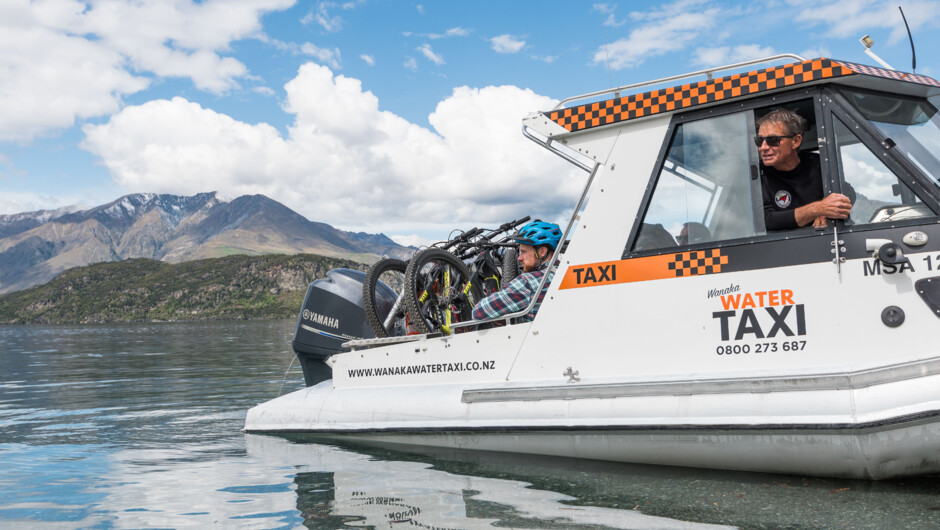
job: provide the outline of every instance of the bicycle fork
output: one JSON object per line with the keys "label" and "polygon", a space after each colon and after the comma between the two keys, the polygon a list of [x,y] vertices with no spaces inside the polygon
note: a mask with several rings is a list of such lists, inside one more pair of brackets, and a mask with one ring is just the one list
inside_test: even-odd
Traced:
{"label": "bicycle fork", "polygon": [[388,330],[389,327],[395,319],[395,317],[402,305],[404,298],[404,288],[398,296],[395,302],[382,325]]}
{"label": "bicycle fork", "polygon": [[[444,311],[444,322],[442,325],[442,332],[446,335],[450,335],[451,331],[450,326],[452,322],[452,313],[449,301],[448,300],[447,306]],[[447,292],[450,288],[450,268],[446,267],[444,271],[444,281],[445,289],[443,293],[446,299]]]}
{"label": "bicycle fork", "polygon": [[[443,272],[442,285],[436,306],[437,310],[435,313],[444,321],[440,323],[442,334],[449,335],[452,333],[451,326],[454,323],[455,299],[460,297],[454,297],[455,286],[451,286],[451,272],[449,268],[445,268]],[[474,301],[470,299],[470,293],[473,285],[472,281],[467,281],[460,291],[461,295],[472,305]],[[419,299],[419,304],[423,306],[432,296],[432,288],[426,287]],[[399,302],[396,302],[396,308]]]}

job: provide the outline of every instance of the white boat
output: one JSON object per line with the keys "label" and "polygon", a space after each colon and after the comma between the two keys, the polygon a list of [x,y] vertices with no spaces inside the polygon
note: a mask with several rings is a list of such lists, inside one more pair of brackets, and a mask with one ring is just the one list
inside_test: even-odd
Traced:
{"label": "white boat", "polygon": [[[309,387],[251,408],[246,419],[247,432],[536,454],[650,464],[877,479],[940,472],[940,266],[940,83],[928,77],[834,60],[777,56],[567,99],[553,109],[523,119],[524,135],[586,171],[586,187],[565,232],[568,243],[535,321],[449,335],[352,340],[369,334],[340,331],[355,310],[306,307],[297,326],[338,344],[321,352],[333,377],[317,383],[316,362],[305,362]],[[776,106],[794,110],[810,123],[801,148],[819,154],[824,191],[856,191],[850,221],[829,221],[827,228],[768,232],[764,226],[759,156],[753,142],[756,118]],[[356,277],[336,270],[328,281],[331,290]],[[691,242],[676,236],[688,221],[698,228]],[[681,87],[651,89],[689,78]]]}

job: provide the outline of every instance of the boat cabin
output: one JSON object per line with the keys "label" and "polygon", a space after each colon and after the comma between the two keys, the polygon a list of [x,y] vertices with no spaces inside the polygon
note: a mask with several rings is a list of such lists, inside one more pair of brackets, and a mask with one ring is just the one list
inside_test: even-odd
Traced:
{"label": "boat cabin", "polygon": [[[523,121],[530,137],[550,149],[574,151],[595,165],[589,204],[574,226],[554,296],[558,301],[542,310],[579,332],[556,347],[563,351],[611,329],[625,332],[616,342],[619,352],[590,364],[590,370],[610,370],[611,359],[626,358],[632,372],[658,363],[657,376],[679,367],[699,373],[772,367],[800,373],[880,364],[889,354],[893,362],[918,358],[936,349],[929,339],[938,326],[940,222],[940,83],[931,78],[827,59],[814,59],[533,114]],[[826,227],[768,230],[764,217],[763,167],[755,142],[758,118],[780,107],[794,111],[807,122],[798,156],[818,161],[823,194],[842,193],[854,198],[849,219],[829,220]],[[635,359],[638,350],[671,360],[654,363]]]}

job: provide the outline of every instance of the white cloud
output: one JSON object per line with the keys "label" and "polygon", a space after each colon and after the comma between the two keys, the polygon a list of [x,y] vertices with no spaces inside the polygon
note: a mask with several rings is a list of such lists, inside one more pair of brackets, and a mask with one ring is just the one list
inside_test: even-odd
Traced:
{"label": "white cloud", "polygon": [[[188,194],[208,189],[224,189],[223,182],[250,183],[253,174],[261,169],[271,150],[283,149],[276,130],[267,124],[254,126],[238,122],[229,117],[203,108],[199,105],[178,97],[171,100],[154,100],[139,106],[129,107],[114,115],[104,125],[86,125],[83,129],[87,136],[82,146],[100,155],[117,184],[129,190],[153,190],[151,179],[187,179],[180,189]],[[138,157],[127,157],[126,149],[142,149]]]}
{"label": "white cloud", "polygon": [[629,36],[609,44],[601,46],[594,52],[593,64],[608,64],[610,69],[615,70],[637,67],[646,60],[666,53],[680,50],[693,41],[702,33],[709,30],[716,24],[720,10],[699,0],[681,0],[644,13],[631,13],[631,18],[644,24],[630,32]]}
{"label": "white cloud", "polygon": [[[341,51],[335,47],[331,49],[327,48],[323,48],[309,42],[298,44],[294,42],[286,42],[276,39],[272,39],[263,34],[259,39],[277,49],[293,55],[305,55],[316,58],[321,64],[325,64],[335,69],[341,69]],[[245,76],[249,78],[252,76]]]}
{"label": "white cloud", "polygon": [[360,57],[364,62],[370,66],[374,66],[375,64],[375,58],[371,55],[365,54],[361,54]]}
{"label": "white cloud", "polygon": [[519,133],[521,116],[534,110],[552,108],[555,100],[515,87],[456,88],[450,96],[439,103],[428,119],[433,129],[418,126],[379,108],[378,99],[355,79],[336,75],[326,67],[308,62],[285,87],[287,94],[284,110],[295,117],[285,136],[267,124],[247,124],[178,97],[126,108],[101,125],[85,125],[85,148],[101,158],[116,183],[128,190],[189,194],[212,189],[236,194],[263,193],[312,218],[345,228],[390,234],[418,234],[433,228],[440,230],[481,223],[498,223],[527,213],[553,219],[565,208],[571,208],[584,174],[534,146]]}
{"label": "white cloud", "polygon": [[329,49],[325,48],[321,48],[311,43],[307,42],[302,45],[301,49],[304,54],[314,57],[321,63],[329,66],[334,69],[340,69],[340,62],[341,54],[338,48]]}
{"label": "white cloud", "polygon": [[455,27],[447,30],[443,33],[416,33],[409,31],[402,32],[402,35],[406,37],[419,37],[434,40],[455,37],[464,37],[471,34],[471,30],[460,27]]}
{"label": "white cloud", "polygon": [[410,246],[419,247],[426,246],[434,242],[427,239],[427,238],[417,234],[397,234],[395,235],[389,236],[394,242],[404,246]]}
{"label": "white cloud", "polygon": [[[884,28],[891,31],[887,43],[894,43],[908,36],[898,6],[893,3],[878,2],[873,0],[839,0],[822,3],[816,2],[811,3],[796,16],[796,21],[810,25],[820,25],[827,26],[830,35],[837,38],[859,38],[865,34],[873,34],[875,30]],[[924,27],[939,27],[937,14],[940,9],[940,3],[936,0],[914,0],[903,4],[904,14],[912,32]]]}
{"label": "white cloud", "polygon": [[102,197],[85,197],[79,198],[71,195],[51,194],[28,192],[5,191],[0,197],[0,215],[5,215],[43,210],[55,210],[63,207],[69,211],[77,211],[89,208],[85,206],[76,206],[80,203],[89,204],[100,204],[109,200]]}
{"label": "white cloud", "polygon": [[443,57],[436,53],[432,50],[430,45],[426,43],[415,49],[422,53],[426,58],[434,63],[439,66],[445,64]]}
{"label": "white cloud", "polygon": [[151,82],[147,75],[167,77],[188,77],[200,89],[221,94],[239,85],[238,80],[247,76],[247,68],[236,59],[221,56],[231,42],[260,35],[260,18],[266,12],[289,7],[296,0],[248,0],[236,3],[222,0],[153,2],[115,0],[87,5],[83,2],[62,0],[41,2],[4,2],[0,7],[0,140],[27,141],[41,134],[71,126],[76,120],[109,114],[119,110],[123,97],[144,90]]}
{"label": "white cloud", "polygon": [[824,57],[829,58],[833,58],[832,52],[826,47],[819,47],[817,48],[811,48],[800,51],[798,55],[804,58],[809,59]]}
{"label": "white cloud", "polygon": [[429,34],[428,38],[434,39],[438,39],[454,37],[462,37],[470,35],[470,31],[464,28],[458,27],[448,29],[444,34]]}
{"label": "white cloud", "polygon": [[126,70],[123,57],[100,43],[39,27],[5,27],[0,21],[0,140],[29,140],[47,131],[70,127],[77,118],[85,118],[111,113],[120,108],[122,96],[138,92],[149,85],[149,79],[133,75]]}
{"label": "white cloud", "polygon": [[617,21],[615,15],[617,5],[603,4],[593,4],[593,10],[597,11],[607,16],[603,24],[604,26],[613,27],[619,27],[625,24],[627,20]]}
{"label": "white cloud", "polygon": [[331,14],[329,10],[338,4],[331,2],[321,2],[316,6],[315,10],[311,10],[306,16],[301,19],[302,24],[317,24],[325,30],[329,32],[337,32],[341,30],[344,22],[340,16]]}
{"label": "white cloud", "polygon": [[445,34],[446,37],[461,37],[469,35],[470,31],[464,28],[459,27],[455,27],[447,30]]}
{"label": "white cloud", "polygon": [[520,40],[509,34],[504,34],[490,39],[491,47],[495,52],[508,54],[518,52],[524,48],[526,44],[524,40]]}
{"label": "white cloud", "polygon": [[762,47],[758,45],[740,45],[732,47],[726,47],[700,48],[696,49],[693,58],[693,62],[706,67],[714,67],[756,59],[775,55],[776,53],[772,47]]}
{"label": "white cloud", "polygon": [[190,77],[199,89],[222,94],[238,85],[236,79],[247,74],[247,67],[232,57],[221,57],[218,52],[227,50],[231,42],[258,35],[261,31],[260,17],[269,11],[290,7],[295,0],[250,0],[236,3],[219,0],[198,3],[186,0],[171,2],[138,2],[116,1],[94,5],[73,20],[73,24],[55,28],[63,32],[94,35],[107,47],[120,53],[137,69],[152,72],[163,77]]}
{"label": "white cloud", "polygon": [[418,67],[417,63],[416,58],[408,56],[403,64],[403,66],[407,69],[412,71],[416,71]]}

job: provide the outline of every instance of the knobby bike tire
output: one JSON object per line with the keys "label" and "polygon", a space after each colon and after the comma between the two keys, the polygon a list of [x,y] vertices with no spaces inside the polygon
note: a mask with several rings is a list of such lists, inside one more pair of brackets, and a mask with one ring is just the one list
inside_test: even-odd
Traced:
{"label": "knobby bike tire", "polygon": [[506,248],[503,253],[502,258],[502,262],[500,288],[502,289],[518,275],[518,263],[517,259],[518,253],[515,248]]}
{"label": "knobby bike tire", "polygon": [[[380,307],[376,295],[376,288],[383,274],[390,272],[400,272],[404,278],[407,268],[407,263],[399,259],[391,258],[384,258],[372,265],[367,274],[363,286],[363,304],[367,320],[377,338],[383,338],[393,336],[395,321],[405,317],[404,310],[404,300],[398,310],[398,315],[387,328],[384,323],[392,307]],[[403,290],[408,283],[403,280],[403,284],[397,288],[390,286],[401,296]]]}
{"label": "knobby bike tire", "polygon": [[[437,248],[430,248],[417,253],[408,264],[405,279],[407,290],[405,294],[406,310],[417,330],[422,333],[451,332],[445,325],[448,312],[453,323],[470,319],[473,306],[482,298],[480,286],[476,284],[471,285],[469,291],[463,294],[471,273],[466,264],[450,252]],[[445,283],[445,270],[449,275],[449,283]]]}

